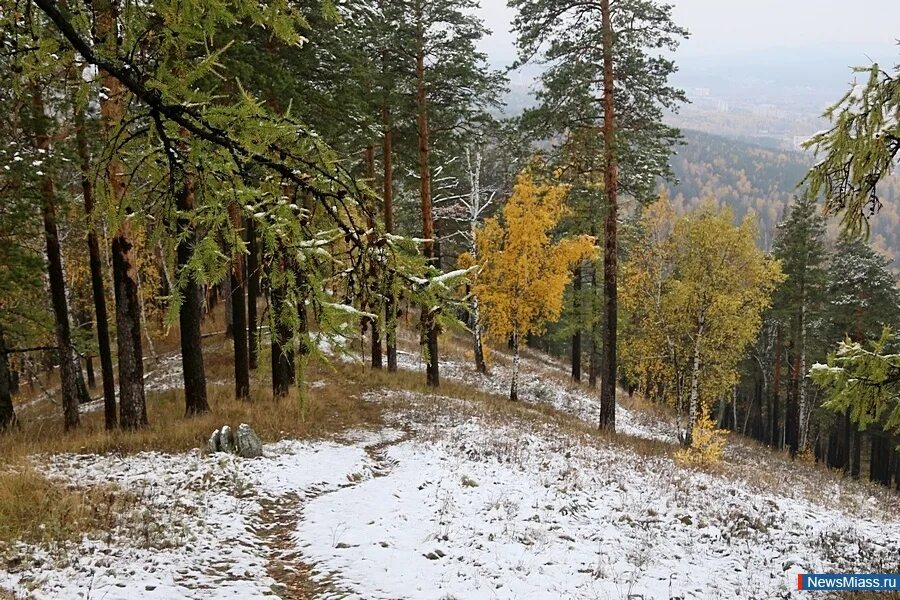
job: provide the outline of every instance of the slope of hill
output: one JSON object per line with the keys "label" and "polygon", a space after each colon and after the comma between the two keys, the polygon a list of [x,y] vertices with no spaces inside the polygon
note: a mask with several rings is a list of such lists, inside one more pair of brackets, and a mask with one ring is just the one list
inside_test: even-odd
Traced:
{"label": "slope of hill", "polygon": [[[759,217],[761,245],[766,249],[770,248],[778,224],[786,207],[812,163],[812,159],[806,154],[774,150],[723,137],[690,130],[684,131],[685,145],[679,147],[672,164],[678,182],[667,186],[675,206],[684,210],[689,209],[710,198],[733,209],[737,218],[741,218],[752,210]],[[871,241],[874,247],[893,260],[896,266],[900,266],[900,173],[886,180],[880,189],[884,207],[871,221]],[[836,234],[836,224],[832,222],[832,235]]]}
{"label": "slope of hill", "polygon": [[[308,385],[311,397],[326,389],[352,396],[359,412],[376,415],[365,423],[335,428],[308,439],[271,441],[262,458],[249,460],[195,450],[183,453],[92,454],[33,457],[36,467],[53,479],[72,485],[120,489],[137,500],[115,516],[117,527],[56,548],[21,542],[4,549],[0,570],[0,586],[34,598],[274,598],[432,599],[437,598],[794,598],[797,572],[897,571],[900,498],[883,488],[841,480],[833,474],[731,439],[725,464],[710,472],[684,468],[673,460],[675,445],[670,422],[633,406],[619,408],[620,435],[603,435],[594,428],[599,400],[588,390],[568,384],[566,369],[546,356],[528,351],[524,359],[523,403],[505,401],[511,357],[495,350],[491,377],[480,376],[468,365],[465,340],[447,340],[443,387],[436,395],[421,387],[421,361],[411,335],[404,342],[399,375],[375,374],[351,353],[334,359],[334,368],[319,370]],[[156,403],[174,378],[166,377],[150,400]]]}

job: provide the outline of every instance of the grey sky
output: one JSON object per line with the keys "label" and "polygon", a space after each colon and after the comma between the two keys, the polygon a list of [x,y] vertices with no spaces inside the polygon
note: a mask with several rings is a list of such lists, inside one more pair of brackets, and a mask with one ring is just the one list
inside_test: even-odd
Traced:
{"label": "grey sky", "polygon": [[[691,31],[691,38],[682,45],[679,55],[684,58],[747,54],[767,49],[830,46],[850,47],[862,57],[869,53],[884,57],[900,34],[900,0],[672,0],[676,21]],[[508,32],[513,15],[504,0],[482,0],[481,12],[494,35],[482,46],[490,54],[492,63],[508,61],[514,56],[514,37]]]}

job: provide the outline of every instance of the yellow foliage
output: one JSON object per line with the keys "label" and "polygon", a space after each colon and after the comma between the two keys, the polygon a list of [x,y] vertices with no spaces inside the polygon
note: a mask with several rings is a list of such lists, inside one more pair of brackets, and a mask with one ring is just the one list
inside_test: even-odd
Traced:
{"label": "yellow foliage", "polygon": [[[730,210],[717,208],[712,204],[678,217],[673,208],[664,198],[646,210],[641,221],[644,236],[636,245],[623,271],[620,299],[624,314],[623,325],[622,363],[631,379],[640,383],[650,395],[660,395],[671,404],[686,406],[690,383],[696,378],[700,403],[707,403],[727,392],[737,381],[739,363],[758,332],[763,312],[769,305],[773,288],[783,277],[779,264],[757,248],[755,220],[749,216],[736,226]],[[695,354],[699,359],[694,370]]]}
{"label": "yellow foliage", "polygon": [[564,202],[569,189],[562,185],[537,182],[530,172],[526,171],[519,175],[511,197],[504,208],[502,222],[496,218],[489,219],[476,235],[477,256],[480,267],[473,289],[488,336],[502,342],[514,333],[522,337],[542,330],[546,322],[559,320],[563,307],[563,292],[570,279],[572,267],[580,261],[593,257],[596,252],[593,239],[587,236],[564,239],[554,243],[550,235],[566,212]]}
{"label": "yellow foliage", "polygon": [[721,462],[726,442],[726,432],[717,428],[716,424],[708,414],[705,409],[695,423],[692,433],[692,442],[690,447],[679,449],[675,455],[676,461],[686,466],[703,467],[715,465]]}

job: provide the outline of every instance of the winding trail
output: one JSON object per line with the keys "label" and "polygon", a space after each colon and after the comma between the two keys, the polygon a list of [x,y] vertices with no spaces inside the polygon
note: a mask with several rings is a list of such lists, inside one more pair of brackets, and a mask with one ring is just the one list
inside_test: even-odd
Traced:
{"label": "winding trail", "polygon": [[349,474],[347,483],[334,487],[322,485],[309,488],[302,493],[292,492],[259,501],[261,508],[251,529],[268,550],[267,574],[276,581],[272,591],[282,600],[309,600],[326,594],[330,597],[342,597],[353,593],[348,590],[342,589],[337,582],[340,574],[332,572],[324,572],[305,560],[302,551],[296,543],[295,534],[303,518],[303,513],[306,503],[340,490],[354,487],[366,480],[389,476],[397,463],[387,454],[390,448],[410,440],[415,436],[410,428],[405,427],[399,430],[400,435],[387,438],[379,442],[365,445],[364,449],[369,460],[360,471]]}

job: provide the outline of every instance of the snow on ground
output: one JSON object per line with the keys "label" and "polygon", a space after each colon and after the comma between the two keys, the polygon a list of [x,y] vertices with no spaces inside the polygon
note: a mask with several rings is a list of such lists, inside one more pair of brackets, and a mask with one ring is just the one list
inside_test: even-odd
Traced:
{"label": "snow on ground", "polygon": [[[519,396],[522,401],[549,405],[561,411],[575,416],[588,423],[598,422],[600,412],[599,395],[583,386],[571,383],[563,369],[553,361],[539,355],[523,354],[519,381]],[[508,395],[512,372],[507,360],[497,360],[490,368],[491,374],[487,376],[478,372],[469,364],[464,364],[451,358],[442,358],[440,366],[441,378],[464,383],[482,391],[503,396]],[[617,403],[616,412],[617,430],[622,434],[670,443],[677,442],[674,425],[639,416]],[[398,351],[398,366],[403,369],[424,371],[425,365],[421,353]]]}
{"label": "snow on ground", "polygon": [[0,586],[23,593],[31,589],[35,598],[130,600],[137,598],[180,599],[209,598],[212,589],[219,598],[272,598],[275,581],[266,574],[270,551],[256,530],[263,526],[259,517],[262,502],[291,492],[302,496],[318,494],[346,483],[349,474],[364,471],[371,462],[361,447],[330,443],[308,444],[287,441],[266,447],[266,457],[249,462],[224,454],[203,456],[198,452],[176,455],[145,453],[130,457],[65,455],[52,457],[46,467],[47,473],[82,485],[115,484],[138,495],[138,509],[125,516],[118,529],[102,539],[85,539],[77,546],[51,555],[41,550],[22,546],[15,549],[16,554],[39,557],[16,572],[0,572]]}
{"label": "snow on ground", "polygon": [[[347,431],[334,441],[308,442],[284,441],[266,446],[263,459],[244,460],[227,455],[145,453],[127,457],[62,455],[43,459],[47,474],[81,485],[114,484],[137,497],[134,507],[120,515],[118,528],[70,547],[51,549],[21,546],[6,551],[28,560],[0,563],[0,586],[37,599],[104,598],[108,600],[296,597],[292,585],[300,574],[309,573],[319,598],[396,599],[625,599],[722,598],[763,599],[800,597],[792,590],[798,572],[896,571],[900,566],[900,525],[858,486],[846,486],[838,503],[831,488],[821,497],[768,490],[743,479],[680,468],[667,454],[643,456],[612,439],[587,437],[537,418],[497,416],[477,401],[383,389],[363,398],[389,406],[386,429]],[[523,397],[530,403],[546,403],[592,424],[597,417],[597,398],[567,383],[556,366],[529,356],[523,375]],[[442,361],[442,376],[493,393],[505,394],[509,371],[500,363],[490,378],[479,375],[466,364]],[[668,425],[620,408],[616,418],[625,434],[671,442]],[[401,366],[418,369],[418,355],[402,353]],[[745,468],[765,469],[765,454],[753,454],[758,463]],[[157,371],[164,376],[171,371],[164,362]]]}
{"label": "snow on ground", "polygon": [[896,562],[900,546],[900,525],[850,517],[800,501],[756,493],[722,478],[676,468],[669,458],[642,458],[620,448],[573,445],[571,438],[550,429],[486,425],[470,418],[424,427],[429,443],[413,440],[389,448],[388,455],[395,465],[390,474],[309,502],[296,535],[303,551],[324,572],[338,573],[343,593],[333,596],[371,599],[492,598],[761,598],[791,597],[797,572],[823,572]]}

